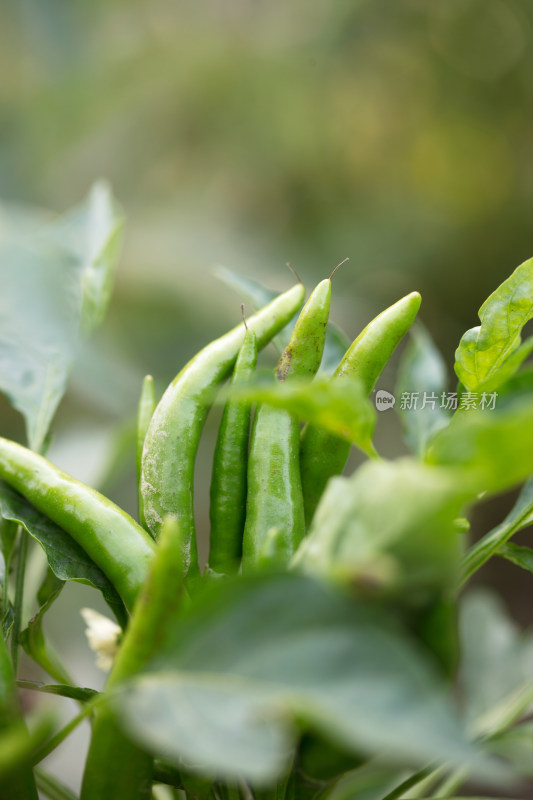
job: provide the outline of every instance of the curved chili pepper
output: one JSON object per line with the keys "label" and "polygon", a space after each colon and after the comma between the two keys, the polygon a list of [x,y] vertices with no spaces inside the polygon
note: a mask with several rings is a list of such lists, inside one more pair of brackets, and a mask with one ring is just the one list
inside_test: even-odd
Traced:
{"label": "curved chili pepper", "polygon": [[[417,292],[412,292],[382,312],[366,326],[347,351],[331,378],[335,380],[344,377],[358,377],[363,383],[367,393],[370,394],[376,382],[398,344],[414,322],[421,303],[421,295]],[[308,425],[303,430],[301,440],[300,467],[305,510],[306,525],[309,526],[321,496],[329,479],[341,473],[347,461],[351,447],[349,443],[320,428]]]}
{"label": "curved chili pepper", "polygon": [[141,490],[142,454],[147,431],[156,406],[153,376],[147,374],[143,381],[138,407],[136,434],[136,464],[138,499],[138,516],[139,522],[145,530],[149,531],[145,520],[143,496]]}
{"label": "curved chili pepper", "polygon": [[133,603],[144,580],[155,549],[155,544],[148,534],[125,512],[98,492],[73,478],[55,466],[50,461],[17,443],[0,438],[0,477],[21,494],[40,511],[66,531],[85,551],[109,578],[129,610],[133,608]]}
{"label": "curved chili pepper", "polygon": [[[299,468],[299,452],[300,430],[298,420],[288,412],[263,404],[256,412],[252,432],[248,465],[248,490],[246,516],[243,544],[243,571],[255,568],[268,560],[268,553],[275,553],[275,561],[282,566],[288,563],[305,533],[304,509]],[[294,377],[312,377],[319,368],[324,346],[331,298],[331,280],[327,279],[318,284],[300,314],[288,345],[281,357],[275,372],[277,380],[289,380]],[[271,530],[275,529],[275,548],[268,545]]]}
{"label": "curved chili pepper", "polygon": [[[155,411],[147,433],[142,460],[142,489],[146,522],[156,537],[166,514],[173,514],[178,518],[183,534],[183,560],[192,571],[198,571],[193,503],[194,463],[201,433],[212,399],[213,390],[231,371],[243,342],[245,331],[241,324],[203,349],[184,367],[165,392]],[[303,301],[304,287],[298,284],[279,296],[249,319],[247,325],[256,334],[258,350],[262,349],[290,320]]]}
{"label": "curved chili pepper", "polygon": [[[248,451],[251,411],[250,405],[237,400],[229,400],[225,406],[220,425],[214,453],[212,477],[210,491],[210,541],[209,564],[215,572],[230,574],[238,569],[241,553],[246,511],[246,498]],[[235,367],[231,385],[236,386],[252,377],[257,361],[257,345],[255,333],[251,330],[247,330]]]}

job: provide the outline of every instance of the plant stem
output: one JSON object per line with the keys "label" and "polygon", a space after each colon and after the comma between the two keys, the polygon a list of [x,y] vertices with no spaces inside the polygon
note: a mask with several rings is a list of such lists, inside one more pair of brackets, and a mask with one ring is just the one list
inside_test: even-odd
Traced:
{"label": "plant stem", "polygon": [[37,787],[43,794],[51,800],[77,800],[76,795],[55,777],[41,769],[38,768],[34,770]]}
{"label": "plant stem", "polygon": [[33,761],[34,765],[40,762],[62,743],[79,724],[92,713],[95,707],[101,700],[101,695],[98,695],[87,701],[78,714],[68,723],[46,742],[40,747],[36,751],[34,755]]}
{"label": "plant stem", "polygon": [[17,533],[19,540],[19,549],[17,561],[17,566],[13,626],[11,634],[11,654],[13,666],[13,671],[16,678],[18,670],[19,639],[22,621],[24,593],[24,584],[29,541],[29,534],[19,525]]}

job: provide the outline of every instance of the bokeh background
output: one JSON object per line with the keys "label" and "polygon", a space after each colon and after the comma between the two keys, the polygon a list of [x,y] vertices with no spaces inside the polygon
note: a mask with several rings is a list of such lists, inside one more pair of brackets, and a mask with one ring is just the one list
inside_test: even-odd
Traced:
{"label": "bokeh background", "polygon": [[[96,177],[108,178],[127,215],[126,239],[108,320],[81,355],[56,422],[51,457],[78,477],[104,489],[116,500],[134,511],[132,426],[142,375],[151,372],[160,391],[197,349],[238,321],[240,300],[211,274],[220,263],[281,290],[292,281],[284,265],[290,259],[309,286],[347,256],[352,260],[336,275],[332,314],[352,338],[378,311],[415,288],[423,294],[422,317],[451,367],[459,335],[477,322],[475,312],[483,300],[520,262],[533,255],[532,214],[533,186],[533,5],[527,0],[340,0],[319,1],[205,0],[190,4],[173,0],[4,0],[0,6],[0,194],[3,201],[61,212],[81,200]],[[50,633],[63,645],[81,683],[102,683],[89,666],[78,609],[81,603],[100,607],[88,589],[67,587],[51,619]],[[502,586],[517,618],[527,622],[531,584],[503,563],[486,567],[480,579]],[[210,449],[217,418],[213,414],[197,467],[204,487],[197,500],[199,527],[205,533]],[[401,433],[391,417],[379,421],[378,444],[389,455],[402,451]],[[481,532],[503,515],[510,496],[481,509],[473,522]],[[23,439],[20,418],[0,399],[0,433]],[[58,769],[76,787],[75,751],[84,747],[82,734]],[[380,384],[390,389],[393,371]]]}

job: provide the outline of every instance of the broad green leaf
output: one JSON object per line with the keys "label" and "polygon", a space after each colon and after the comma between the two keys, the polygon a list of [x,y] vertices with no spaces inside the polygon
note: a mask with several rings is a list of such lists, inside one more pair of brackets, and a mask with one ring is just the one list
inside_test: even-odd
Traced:
{"label": "broad green leaf", "polygon": [[533,316],[533,258],[521,265],[492,293],[479,310],[481,325],[467,331],[462,338],[456,353],[455,372],[462,383],[469,391],[485,391],[492,392],[513,376],[533,348],[533,337],[521,344],[521,332],[523,327]]}
{"label": "broad green leaf", "polygon": [[6,519],[18,522],[41,546],[46,554],[49,565],[56,577],[62,581],[73,580],[93,586],[101,591],[105,599],[120,623],[124,623],[126,618],[123,604],[109,580],[78,544],[60,528],[39,512],[22,497],[5,484],[0,483],[0,515]]}
{"label": "broad green leaf", "polygon": [[524,485],[514,506],[504,520],[472,546],[463,557],[461,567],[461,584],[467,580],[492,556],[497,553],[504,544],[517,532],[533,522],[533,478],[530,478]]}
{"label": "broad green leaf", "polygon": [[379,753],[382,759],[418,764],[435,759],[457,765],[477,762],[478,750],[469,744],[445,694],[445,687],[428,659],[394,620],[366,602],[358,602],[313,579],[286,575],[210,582],[173,627],[170,637],[148,673],[137,678],[111,699],[125,730],[143,747],[178,765],[196,771],[213,772],[229,780],[241,777],[257,784],[275,781],[289,765],[297,735],[291,720],[304,721],[339,745],[356,752]]}
{"label": "broad green leaf", "polygon": [[[225,267],[220,266],[215,269],[215,275],[227,285],[232,288],[251,303],[254,309],[260,308],[278,296],[277,292],[271,290],[254,280],[240,275]],[[350,342],[347,337],[334,322],[329,321],[327,330],[323,356],[319,372],[326,375],[331,375],[337,367],[349,346]],[[295,315],[293,319],[273,340],[278,351],[282,353],[288,343],[298,315]]]}
{"label": "broad green leaf", "polygon": [[446,392],[448,381],[446,366],[442,357],[425,327],[419,322],[410,331],[411,339],[401,358],[395,396],[400,399],[404,393],[416,393],[418,397],[417,408],[405,406],[400,402],[395,405],[400,416],[407,440],[413,451],[419,456],[423,456],[429,439],[438,430],[448,425],[450,416],[441,405],[442,394]]}
{"label": "broad green leaf", "polygon": [[45,641],[43,629],[43,617],[59,595],[64,585],[64,581],[59,579],[49,568],[37,593],[37,601],[39,605],[39,610],[29,622],[27,628],[20,633],[19,640],[27,654],[35,661],[50,675],[56,680],[63,683],[73,683],[72,679],[65,670],[51,645]]}
{"label": "broad green leaf", "polygon": [[356,379],[345,378],[341,381],[334,381],[324,378],[319,378],[312,381],[300,381],[259,383],[230,387],[221,393],[217,402],[224,402],[230,397],[250,403],[263,403],[286,410],[302,420],[323,428],[358,447],[366,453],[373,452],[371,441],[376,419],[376,412],[366,395],[362,382]]}
{"label": "broad green leaf", "polygon": [[462,650],[462,656],[458,678],[466,719],[474,736],[494,734],[508,727],[519,719],[533,702],[533,634],[521,632],[507,614],[498,597],[486,590],[478,589],[467,594],[461,603],[459,624]]}
{"label": "broad green leaf", "polygon": [[68,252],[73,269],[76,273],[78,289],[81,301],[81,312],[80,331],[83,336],[88,336],[103,321],[112,293],[115,269],[119,258],[124,220],[122,213],[112,196],[109,185],[101,181],[94,184],[84,203],[56,220],[44,233],[44,238],[56,244],[58,248]]}
{"label": "broad green leaf", "polygon": [[35,450],[41,450],[52,418],[63,395],[80,337],[89,333],[102,318],[108,303],[122,228],[122,218],[106,185],[99,183],[94,186],[84,204],[74,211],[55,221],[40,226],[31,233],[5,232],[0,237],[0,269],[2,276],[2,290],[0,294],[0,388],[25,418],[29,444]]}
{"label": "broad green leaf", "polygon": [[350,477],[337,477],[330,481],[315,514],[309,535],[304,539],[293,560],[293,566],[306,572],[329,575],[351,582],[355,580],[376,582],[399,590],[403,587],[435,589],[450,586],[455,580],[459,562],[459,535],[454,521],[471,495],[453,470],[423,465],[412,459],[407,458],[389,462],[367,462]]}
{"label": "broad green leaf", "polygon": [[470,410],[457,413],[447,427],[436,434],[429,447],[426,456],[426,463],[454,467],[462,471],[465,483],[479,491],[501,491],[518,484],[533,473],[533,404],[530,398],[516,403],[502,410]]}

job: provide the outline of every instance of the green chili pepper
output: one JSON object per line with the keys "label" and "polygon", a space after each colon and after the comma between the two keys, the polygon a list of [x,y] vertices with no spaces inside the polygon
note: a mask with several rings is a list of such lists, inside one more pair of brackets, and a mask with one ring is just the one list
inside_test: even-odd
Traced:
{"label": "green chili pepper", "polygon": [[[20,730],[24,732],[25,727],[18,699],[12,665],[4,639],[0,631],[0,732]],[[0,789],[0,796],[7,799],[20,800],[38,800],[37,792],[30,765],[25,763],[16,763],[8,773],[2,775],[2,785]]]}
{"label": "green chili pepper", "polygon": [[[399,342],[412,325],[421,303],[421,295],[417,292],[413,292],[389,307],[371,321],[351,345],[331,378],[359,377],[369,395],[376,382]],[[305,510],[306,525],[309,526],[321,496],[329,479],[341,473],[346,463],[351,447],[349,443],[317,427],[307,425],[302,432],[301,442],[300,467]]]}
{"label": "green chili pepper", "polygon": [[[141,590],[133,610],[132,616],[106,686],[108,692],[119,690],[122,683],[142,670],[170,631],[183,600],[185,573],[182,555],[184,545],[176,518],[168,517],[163,524],[155,554],[150,566],[146,581]],[[82,785],[81,800],[101,800],[106,797],[115,800],[146,800],[150,799],[153,770],[153,758],[125,737],[115,721],[112,710],[105,704],[96,714]]]}
{"label": "green chili pepper", "polygon": [[72,478],[43,457],[20,445],[0,437],[0,477],[21,494],[40,511],[66,531],[86,552],[103,571],[115,587],[128,609],[132,608],[139,589],[145,579],[148,565],[153,556],[155,544],[148,534],[127,514],[98,492]]}
{"label": "green chili pepper", "polygon": [[[268,562],[269,553],[275,554],[276,563],[281,566],[288,563],[305,533],[303,501],[299,467],[299,442],[300,432],[298,420],[286,411],[262,404],[257,410],[253,425],[248,466],[248,492],[243,547],[243,572]],[[331,279],[326,279],[316,287],[299,316],[289,343],[281,357],[275,372],[277,380],[289,380],[294,377],[312,377],[319,368],[324,346],[331,296]]]}
{"label": "green chili pepper", "polygon": [[[228,574],[236,571],[239,565],[241,554],[246,511],[246,497],[248,450],[251,410],[249,404],[230,399],[225,405],[215,448],[210,493],[210,519],[211,523],[209,565],[214,571]],[[248,328],[236,363],[232,382],[233,386],[246,381],[252,376],[257,360],[257,343],[255,333]]]}
{"label": "green chili pepper", "polygon": [[[203,425],[212,400],[213,389],[230,373],[243,342],[245,333],[244,327],[239,325],[222,337],[209,344],[186,365],[166,390],[154,413],[147,433],[142,460],[142,488],[145,516],[151,531],[157,536],[163,519],[168,514],[176,514],[183,532],[184,561],[191,570],[198,570],[193,504],[193,483],[195,458]],[[256,333],[258,350],[262,349],[290,320],[303,301],[304,287],[297,285],[275,299],[248,320],[248,327]]]}
{"label": "green chili pepper", "polygon": [[142,454],[147,431],[156,406],[155,394],[153,377],[150,375],[146,375],[143,381],[138,407],[136,437],[136,463],[137,477],[138,499],[138,518],[141,525],[149,532],[145,518],[143,496],[141,490]]}

